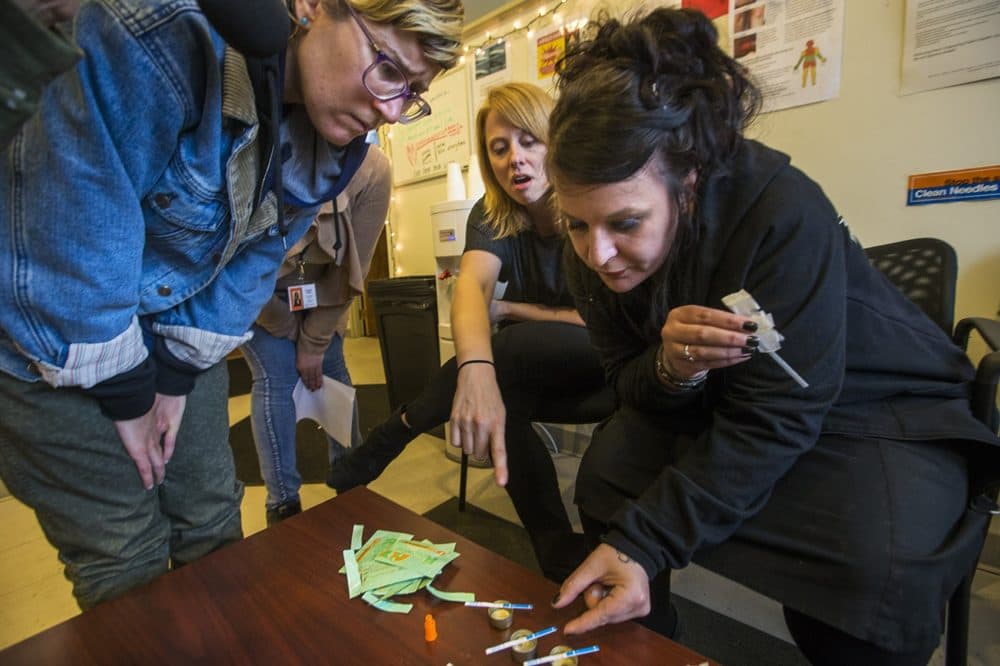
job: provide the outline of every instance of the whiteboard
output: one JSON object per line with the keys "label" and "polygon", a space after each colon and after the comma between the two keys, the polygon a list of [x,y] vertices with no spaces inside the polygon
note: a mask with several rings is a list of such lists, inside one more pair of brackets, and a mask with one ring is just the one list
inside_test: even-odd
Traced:
{"label": "whiteboard", "polygon": [[390,151],[394,184],[398,186],[446,174],[446,165],[453,160],[464,167],[468,163],[470,155],[470,121],[468,84],[468,67],[463,65],[433,81],[428,92],[424,96],[431,106],[432,114],[410,125],[396,124],[391,128]]}

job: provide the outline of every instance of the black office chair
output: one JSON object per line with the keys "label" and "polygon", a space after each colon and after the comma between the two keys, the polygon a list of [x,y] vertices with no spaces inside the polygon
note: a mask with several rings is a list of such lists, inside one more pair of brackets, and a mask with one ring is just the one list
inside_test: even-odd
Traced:
{"label": "black office chair", "polygon": [[[614,391],[610,386],[605,386],[600,390],[581,398],[574,396],[553,400],[545,405],[543,413],[537,414],[535,421],[539,423],[574,424],[585,424],[596,423],[611,415],[616,407],[616,401]],[[469,457],[463,450],[461,459],[459,498],[459,511],[465,511]]]}
{"label": "black office chair", "polygon": [[[917,305],[951,337],[957,345],[966,350],[971,331],[977,331],[991,350],[979,363],[972,393],[972,412],[995,433],[998,427],[996,404],[998,378],[1000,378],[1000,322],[982,318],[967,318],[960,321],[952,336],[957,265],[956,252],[947,242],[933,238],[917,238],[868,248],[864,251],[874,266],[880,269],[901,292]],[[946,666],[966,666],[971,586],[975,568],[963,580],[948,602],[945,653]],[[973,510],[997,514],[997,488],[994,484],[990,490],[970,498],[970,506]]]}
{"label": "black office chair", "polygon": [[[973,414],[996,434],[1000,425],[997,408],[997,390],[1000,377],[1000,321],[983,318],[965,318],[960,321],[956,327],[953,339],[957,345],[966,350],[972,332],[977,331],[990,350],[979,362],[973,386],[971,405]],[[950,599],[948,605],[945,653],[946,666],[965,666],[967,662],[970,612],[971,585],[975,572],[975,568],[962,581]],[[1000,507],[997,503],[1000,478],[987,479],[987,488],[985,492],[976,495],[970,499],[970,506],[973,510],[996,515],[1000,514]]]}
{"label": "black office chair", "polygon": [[946,242],[933,238],[917,238],[866,248],[865,252],[872,264],[882,272],[906,297],[917,305],[951,337],[954,320],[955,287],[957,279],[957,258],[954,249]]}

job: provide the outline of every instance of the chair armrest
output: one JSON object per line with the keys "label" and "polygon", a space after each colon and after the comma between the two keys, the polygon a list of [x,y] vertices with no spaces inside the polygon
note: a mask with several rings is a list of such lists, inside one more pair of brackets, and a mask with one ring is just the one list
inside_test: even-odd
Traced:
{"label": "chair armrest", "polygon": [[993,352],[1000,350],[1000,320],[981,317],[969,317],[963,319],[956,325],[953,337],[953,341],[963,349],[967,349],[969,338],[972,331],[978,332]]}
{"label": "chair armrest", "polygon": [[984,356],[978,365],[973,393],[972,405],[973,413],[985,423],[995,434],[1000,426],[996,405],[998,382],[1000,378],[1000,351],[995,351]]}
{"label": "chair armrest", "polygon": [[961,320],[956,326],[953,340],[957,344],[966,350],[972,330],[978,332],[991,351],[982,358],[977,367],[971,402],[973,414],[983,422],[995,433],[1000,425],[996,405],[998,381],[1000,377],[1000,320],[978,317],[969,317]]}

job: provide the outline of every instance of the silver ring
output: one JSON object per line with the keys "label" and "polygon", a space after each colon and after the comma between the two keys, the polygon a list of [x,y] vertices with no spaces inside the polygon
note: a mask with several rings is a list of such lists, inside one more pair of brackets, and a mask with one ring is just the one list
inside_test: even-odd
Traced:
{"label": "silver ring", "polygon": [[683,350],[683,358],[688,362],[693,362],[697,359],[690,353],[690,345],[685,343]]}

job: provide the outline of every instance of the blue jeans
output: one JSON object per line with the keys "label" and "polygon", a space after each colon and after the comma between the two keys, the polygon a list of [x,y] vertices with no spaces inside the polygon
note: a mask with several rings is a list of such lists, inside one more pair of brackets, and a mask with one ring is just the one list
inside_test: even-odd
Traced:
{"label": "blue jeans", "polygon": [[80,608],[86,609],[145,583],[174,567],[188,563],[227,543],[241,539],[240,505],[244,488],[236,478],[231,449],[228,442],[227,395],[228,376],[224,362],[200,374],[188,398],[173,457],[166,467],[165,481],[153,490],[146,490],[111,421],[101,414],[96,400],[73,388],[54,388],[43,382],[25,383],[0,371],[0,475],[14,496],[33,509],[49,542],[56,547]]}
{"label": "blue jeans", "polygon": [[[288,339],[274,337],[258,325],[253,325],[253,339],[240,347],[252,373],[251,424],[261,472],[267,491],[266,508],[270,509],[299,500],[299,492],[302,482],[296,463],[296,424],[293,391],[299,377],[296,367],[296,343]],[[343,340],[338,333],[332,340],[324,356],[323,374],[350,386],[351,380],[343,355]],[[331,462],[344,452],[344,448],[331,437],[327,436],[329,458]],[[352,446],[359,444],[361,440],[356,401],[352,423]]]}

